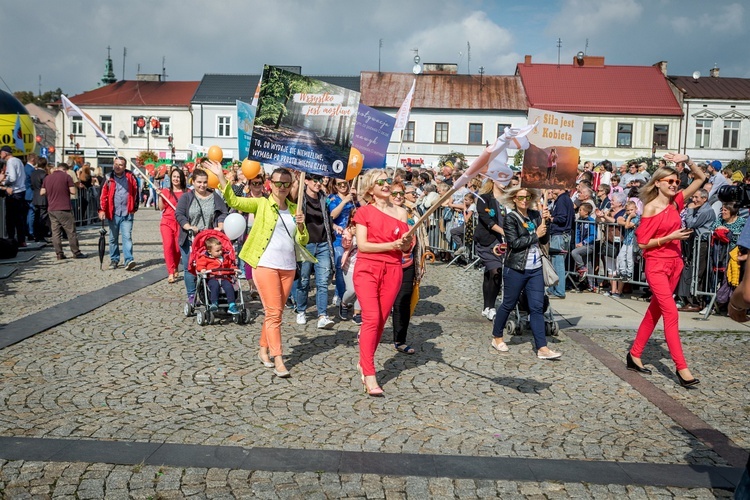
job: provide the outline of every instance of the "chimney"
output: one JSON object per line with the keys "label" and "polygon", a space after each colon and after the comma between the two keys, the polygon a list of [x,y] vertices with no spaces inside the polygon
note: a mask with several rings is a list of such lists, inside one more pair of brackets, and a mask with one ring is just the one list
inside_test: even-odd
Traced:
{"label": "chimney", "polygon": [[531,65],[532,63],[532,56],[530,55],[525,55],[524,60],[524,65]]}
{"label": "chimney", "polygon": [[665,78],[667,75],[667,69],[668,61],[660,61],[653,65],[657,67],[658,67],[662,73]]}
{"label": "chimney", "polygon": [[710,71],[710,76],[714,78],[718,78],[720,69],[715,65]]}

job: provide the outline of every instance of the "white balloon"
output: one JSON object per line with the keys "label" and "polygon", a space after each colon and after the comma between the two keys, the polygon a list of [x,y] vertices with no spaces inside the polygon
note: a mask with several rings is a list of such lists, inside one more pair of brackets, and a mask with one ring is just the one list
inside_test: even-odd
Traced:
{"label": "white balloon", "polygon": [[238,213],[233,213],[228,215],[224,221],[223,231],[230,240],[234,240],[243,235],[246,230],[246,222],[243,216]]}

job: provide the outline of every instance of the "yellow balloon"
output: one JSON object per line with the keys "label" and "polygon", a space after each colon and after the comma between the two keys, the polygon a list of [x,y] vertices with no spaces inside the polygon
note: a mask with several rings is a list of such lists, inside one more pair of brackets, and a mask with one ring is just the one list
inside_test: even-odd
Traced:
{"label": "yellow balloon", "polygon": [[358,176],[361,172],[363,167],[364,161],[364,157],[362,153],[356,148],[352,147],[350,153],[350,157],[349,157],[345,180],[351,180]]}
{"label": "yellow balloon", "polygon": [[242,160],[241,169],[244,175],[248,180],[253,179],[259,175],[261,171],[261,166],[260,162],[255,161],[247,159]]}
{"label": "yellow balloon", "polygon": [[219,146],[215,145],[209,148],[207,155],[209,160],[219,162],[223,161],[223,150]]}
{"label": "yellow balloon", "polygon": [[209,170],[203,170],[207,173],[208,179],[208,186],[213,189],[217,189],[219,186],[219,180],[217,176],[212,172]]}

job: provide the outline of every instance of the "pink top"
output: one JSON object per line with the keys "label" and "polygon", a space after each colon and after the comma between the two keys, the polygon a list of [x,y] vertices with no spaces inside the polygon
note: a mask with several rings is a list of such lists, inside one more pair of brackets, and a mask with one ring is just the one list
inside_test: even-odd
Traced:
{"label": "pink top", "polygon": [[[643,216],[635,233],[638,243],[645,245],[652,239],[664,237],[679,229],[682,222],[679,213],[684,209],[684,197],[681,190],[675,197],[673,201],[662,211],[652,216],[648,217]],[[650,258],[677,258],[682,259],[681,246],[681,240],[671,240],[659,246],[643,251],[643,256]]]}
{"label": "pink top", "polygon": [[[371,243],[383,243],[392,242],[402,237],[408,232],[409,228],[408,224],[381,211],[373,205],[367,205],[359,208],[356,213],[353,219],[356,224],[363,225],[367,228],[367,240]],[[357,255],[358,260],[370,260],[380,262],[392,263],[401,266],[402,262],[402,254],[401,250],[397,249],[392,251],[373,253],[365,253],[360,250]]]}

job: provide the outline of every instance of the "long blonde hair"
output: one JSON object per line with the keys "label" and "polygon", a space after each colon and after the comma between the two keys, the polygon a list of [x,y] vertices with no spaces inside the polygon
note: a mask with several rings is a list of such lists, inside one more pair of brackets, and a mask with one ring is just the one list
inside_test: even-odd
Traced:
{"label": "long blonde hair", "polygon": [[366,203],[371,203],[373,197],[370,192],[374,185],[376,179],[382,175],[388,175],[385,169],[371,169],[364,174],[360,180],[358,189],[359,195]]}
{"label": "long blonde hair", "polygon": [[515,197],[519,191],[524,190],[532,197],[528,205],[530,208],[536,206],[541,198],[541,193],[539,189],[526,188],[520,186],[516,186],[506,190],[503,195],[501,202],[505,205],[514,209],[515,209]]}
{"label": "long blonde hair", "polygon": [[658,197],[658,188],[655,183],[667,177],[674,175],[678,176],[679,180],[679,173],[674,168],[666,166],[667,167],[662,167],[656,170],[649,181],[639,190],[639,197],[644,206]]}

